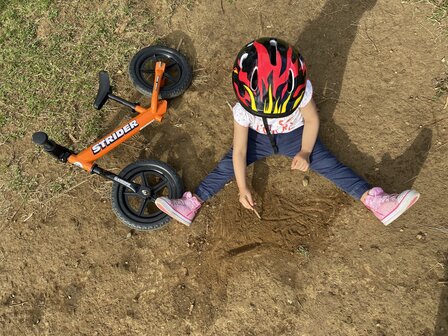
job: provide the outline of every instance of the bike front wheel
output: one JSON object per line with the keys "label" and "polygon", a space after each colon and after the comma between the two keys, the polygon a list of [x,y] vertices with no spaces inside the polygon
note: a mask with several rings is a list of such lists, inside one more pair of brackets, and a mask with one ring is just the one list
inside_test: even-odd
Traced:
{"label": "bike front wheel", "polygon": [[158,229],[164,226],[170,221],[170,217],[158,209],[154,203],[157,197],[164,196],[171,198],[181,198],[183,191],[183,184],[181,179],[173,168],[163,162],[156,160],[146,160],[133,163],[124,168],[119,175],[122,179],[148,187],[151,191],[146,197],[135,193],[131,190],[120,184],[115,182],[112,189],[112,209],[120,220],[126,225],[137,230],[153,230]]}

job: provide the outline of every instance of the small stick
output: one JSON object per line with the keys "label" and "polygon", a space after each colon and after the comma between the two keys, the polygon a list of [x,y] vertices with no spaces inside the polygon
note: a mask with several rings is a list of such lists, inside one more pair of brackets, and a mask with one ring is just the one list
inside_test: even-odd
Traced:
{"label": "small stick", "polygon": [[227,100],[226,102],[229,107],[232,112],[233,110],[233,109],[231,105]]}
{"label": "small stick", "polygon": [[190,305],[189,311],[189,315],[191,315],[195,305],[196,301],[195,298],[192,303]]}
{"label": "small stick", "polygon": [[438,281],[439,284],[448,284],[448,281]]}
{"label": "small stick", "polygon": [[225,14],[225,12],[223,4],[223,0],[220,1],[220,2],[222,13]]}
{"label": "small stick", "polygon": [[34,214],[34,212],[32,212],[27,218],[22,221],[25,222],[29,220]]}
{"label": "small stick", "polygon": [[63,195],[65,195],[67,194],[74,189],[87,182],[90,178],[91,177],[95,175],[90,175],[89,177],[72,187],[59,194],[57,194],[51,197],[45,201],[45,203],[49,203],[52,200]]}
{"label": "small stick", "polygon": [[[26,201],[27,200],[23,200],[22,204],[19,206],[13,215],[9,220],[10,222],[14,221],[16,216],[21,209],[24,205]],[[2,230],[2,232],[5,227],[6,229],[6,225]]]}
{"label": "small stick", "polygon": [[15,218],[17,214],[20,210],[23,204],[18,208],[17,209],[14,213],[12,217],[11,216],[10,221],[14,221]]}
{"label": "small stick", "polygon": [[136,149],[141,151],[145,149],[144,148],[140,148],[136,146],[132,145],[128,143],[122,143],[122,145],[132,148]]}
{"label": "small stick", "polygon": [[28,301],[21,301],[23,302],[13,303],[9,304],[9,308],[10,307],[21,305],[23,306],[23,305],[28,303]]}
{"label": "small stick", "polygon": [[448,142],[443,144],[442,144],[435,149],[437,150],[444,146],[448,144]]}
{"label": "small stick", "polygon": [[375,43],[371,37],[369,36],[368,31],[367,24],[365,24],[365,32],[367,37],[372,43],[377,53],[378,51],[379,53],[379,51]]}
{"label": "small stick", "polygon": [[[438,119],[430,123],[424,124],[425,125],[421,125],[416,129],[420,129],[427,126],[431,126],[436,124],[447,119],[448,119],[448,117],[445,117]],[[448,100],[447,101],[448,103]]]}
{"label": "small stick", "polygon": [[256,209],[252,207],[252,209],[258,218],[261,220],[261,217]]}
{"label": "small stick", "polygon": [[69,137],[75,145],[76,144],[78,143],[78,140],[70,133],[69,132]]}
{"label": "small stick", "polygon": [[179,51],[181,46],[183,42],[183,38],[181,38],[179,42],[177,47],[177,51]]}
{"label": "small stick", "polygon": [[427,227],[429,229],[436,230],[434,231],[439,231],[444,233],[448,233],[448,228],[439,227],[435,226],[424,226]]}

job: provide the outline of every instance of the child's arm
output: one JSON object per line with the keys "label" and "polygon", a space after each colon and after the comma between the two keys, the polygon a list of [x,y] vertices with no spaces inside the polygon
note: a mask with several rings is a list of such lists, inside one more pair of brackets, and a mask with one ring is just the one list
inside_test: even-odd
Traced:
{"label": "child's arm", "polygon": [[314,147],[317,138],[319,127],[319,118],[316,105],[313,99],[304,107],[300,109],[304,120],[304,126],[302,138],[302,144],[301,151],[294,157],[291,165],[291,169],[298,169],[302,171],[307,171],[309,167],[309,157]]}
{"label": "child's arm", "polygon": [[246,178],[247,156],[248,128],[240,125],[234,120],[234,128],[233,151],[233,164],[236,180],[239,190],[239,200],[245,208],[253,209],[254,204],[251,193],[247,185]]}

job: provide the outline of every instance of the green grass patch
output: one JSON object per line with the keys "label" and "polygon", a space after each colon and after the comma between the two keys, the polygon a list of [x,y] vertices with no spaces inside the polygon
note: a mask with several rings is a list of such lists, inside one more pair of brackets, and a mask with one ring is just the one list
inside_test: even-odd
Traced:
{"label": "green grass patch", "polygon": [[440,77],[435,79],[435,92],[436,90],[435,98],[439,98],[443,96],[444,95],[448,94],[448,73],[445,73],[444,75]]}
{"label": "green grass patch", "polygon": [[101,124],[98,112],[91,107],[97,88],[97,72],[105,68],[111,73],[112,79],[117,70],[126,71],[128,62],[133,53],[142,46],[150,44],[154,38],[152,33],[154,18],[153,14],[133,7],[133,1],[86,2],[82,3],[58,2],[51,0],[33,0],[28,2],[13,1],[3,7],[0,17],[1,44],[0,59],[3,77],[0,92],[1,107],[0,122],[1,129],[0,142],[11,142],[39,128],[47,130],[50,135],[60,140],[67,140],[68,132],[76,132],[75,136],[83,146],[97,137],[102,130],[101,126],[93,126],[94,123]]}
{"label": "green grass patch", "polygon": [[446,27],[446,21],[448,18],[448,0],[429,0],[429,2],[433,4],[435,7],[433,14],[431,18],[435,21],[439,23],[445,23],[444,27],[445,25]]}
{"label": "green grass patch", "polygon": [[430,20],[437,24],[442,32],[443,35],[448,36],[448,0],[405,0],[406,2],[423,3],[430,4],[433,8],[432,15],[430,16]]}
{"label": "green grass patch", "polygon": [[[51,178],[35,172],[34,163],[38,149],[32,148],[31,133],[40,130],[46,131],[50,137],[70,147],[74,137],[78,148],[85,147],[103,134],[105,128],[103,116],[110,111],[111,104],[104,107],[104,111],[96,111],[92,106],[97,90],[99,70],[108,70],[113,81],[118,78],[121,92],[131,91],[129,97],[134,93],[130,82],[122,80],[131,58],[140,48],[152,44],[155,39],[154,14],[140,3],[132,0],[82,1],[57,1],[53,0],[7,1],[0,0],[0,68],[2,75],[0,90],[0,146],[5,158],[11,157],[9,164],[1,163],[0,168],[1,183],[0,214],[8,212],[15,200],[25,198],[33,203],[51,199],[78,181],[82,173],[63,166],[68,175],[63,177],[54,172]],[[10,150],[14,150],[15,154],[8,155]]]}

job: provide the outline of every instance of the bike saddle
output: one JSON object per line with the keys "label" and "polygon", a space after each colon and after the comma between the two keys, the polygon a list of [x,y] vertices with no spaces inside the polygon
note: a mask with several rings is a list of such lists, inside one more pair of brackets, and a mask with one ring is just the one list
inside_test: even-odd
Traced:
{"label": "bike saddle", "polygon": [[93,105],[96,109],[100,110],[103,106],[107,100],[110,93],[111,94],[112,93],[111,89],[109,76],[107,72],[105,71],[100,71],[99,74],[99,86],[97,95]]}

